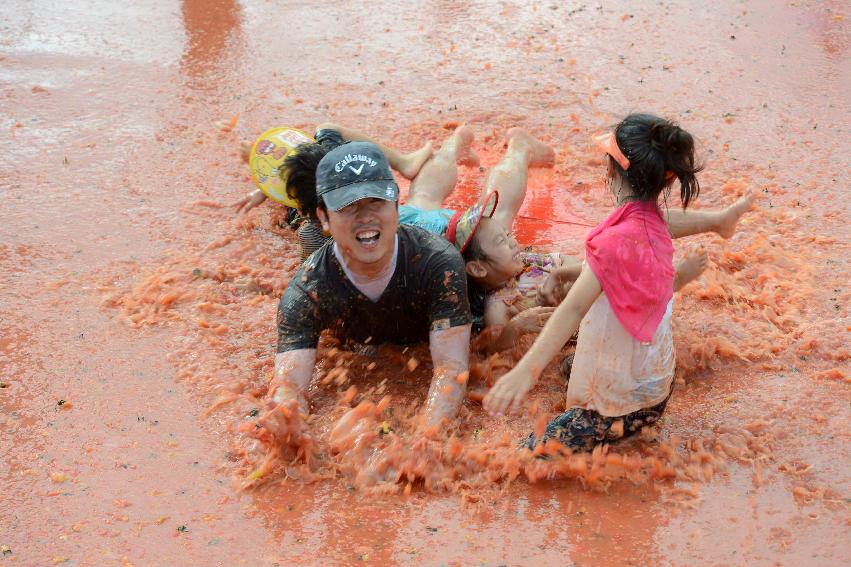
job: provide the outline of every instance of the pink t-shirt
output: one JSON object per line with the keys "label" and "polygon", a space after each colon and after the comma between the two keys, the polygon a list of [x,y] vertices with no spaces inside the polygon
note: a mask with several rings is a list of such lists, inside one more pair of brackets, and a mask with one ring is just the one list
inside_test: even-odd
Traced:
{"label": "pink t-shirt", "polygon": [[655,202],[632,202],[618,208],[589,234],[586,241],[586,260],[599,282],[611,308],[617,319],[629,334],[641,343],[651,343],[672,297],[675,272],[673,265],[673,246],[671,237],[661,212]]}

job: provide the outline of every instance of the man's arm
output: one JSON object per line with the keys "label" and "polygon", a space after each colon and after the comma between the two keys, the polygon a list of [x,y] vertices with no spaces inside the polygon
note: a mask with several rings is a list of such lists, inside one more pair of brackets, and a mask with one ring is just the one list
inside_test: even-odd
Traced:
{"label": "man's arm", "polygon": [[310,383],[316,359],[316,349],[299,349],[276,354],[275,361],[275,372],[269,388],[269,397],[277,405],[297,399],[306,413],[306,391]]}
{"label": "man's arm", "polygon": [[425,263],[426,274],[423,283],[428,291],[430,329],[429,337],[434,373],[423,413],[423,425],[428,428],[438,425],[442,419],[454,417],[464,397],[469,359],[471,324],[471,315],[467,293],[467,282],[463,259],[456,249],[444,241],[440,241],[442,250],[434,253]]}
{"label": "man's arm", "polygon": [[268,391],[268,399],[277,406],[284,404],[288,405],[294,400],[298,400],[303,410],[307,413],[306,392],[311,379],[316,358],[316,349],[322,324],[316,314],[315,304],[309,292],[301,286],[302,280],[322,276],[311,269],[307,274],[303,265],[292,278],[279,303],[277,317],[278,340],[275,361],[275,372]]}
{"label": "man's arm", "polygon": [[434,368],[434,373],[423,411],[423,424],[426,428],[438,425],[443,418],[452,418],[457,413],[466,391],[467,373],[469,366],[469,355],[471,324],[440,330],[431,331],[429,335],[430,350]]}

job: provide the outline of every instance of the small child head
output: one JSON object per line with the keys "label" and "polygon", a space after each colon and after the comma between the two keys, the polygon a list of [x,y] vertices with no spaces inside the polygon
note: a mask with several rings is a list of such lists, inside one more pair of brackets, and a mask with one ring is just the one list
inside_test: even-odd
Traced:
{"label": "small child head", "polygon": [[466,271],[471,280],[486,288],[500,288],[522,271],[523,267],[516,241],[500,222],[493,219],[499,197],[498,192],[493,191],[481,202],[455,214],[449,222],[446,232],[446,238],[455,245],[466,261]]}
{"label": "small child head", "polygon": [[316,170],[320,161],[329,152],[326,147],[318,143],[305,143],[298,146],[284,159],[281,169],[281,175],[286,183],[286,191],[288,196],[299,203],[299,213],[310,218],[316,219],[317,200],[316,185]]}
{"label": "small child head", "polygon": [[478,229],[472,237],[469,245],[463,254],[466,272],[471,279],[484,288],[491,289],[502,287],[518,275],[523,269],[524,265],[520,258],[520,250],[514,237],[505,229],[501,223],[491,218],[482,218]]}
{"label": "small child head", "polygon": [[609,156],[609,178],[618,178],[627,183],[635,200],[655,202],[660,194],[671,186],[675,178],[680,181],[680,194],[684,209],[698,195],[700,189],[696,174],[704,168],[695,162],[695,145],[693,137],[674,122],[649,114],[631,114],[618,124],[609,143],[615,142],[617,146],[606,149]]}

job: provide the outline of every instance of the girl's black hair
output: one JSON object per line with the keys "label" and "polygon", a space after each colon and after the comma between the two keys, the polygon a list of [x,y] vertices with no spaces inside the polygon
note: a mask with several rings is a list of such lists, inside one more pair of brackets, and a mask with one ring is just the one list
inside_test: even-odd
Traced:
{"label": "girl's black hair", "polygon": [[322,158],[328,153],[329,149],[318,143],[306,143],[298,146],[284,159],[281,170],[282,174],[286,175],[286,191],[288,196],[299,203],[299,212],[303,215],[313,219],[317,219],[316,169]]}
{"label": "girl's black hair", "polygon": [[656,201],[659,195],[671,182],[670,171],[680,182],[680,195],[684,209],[699,195],[700,188],[696,175],[704,166],[695,162],[695,143],[693,137],[674,122],[649,114],[630,114],[615,127],[615,136],[618,146],[630,162],[629,169],[625,171],[614,159],[609,160],[620,175],[628,181],[636,198],[642,201]]}
{"label": "girl's black hair", "polygon": [[[483,249],[479,236],[481,231],[476,231],[472,237],[468,246],[462,255],[465,262],[480,261],[487,261],[487,256]],[[482,219],[482,223],[484,221],[490,219]]]}

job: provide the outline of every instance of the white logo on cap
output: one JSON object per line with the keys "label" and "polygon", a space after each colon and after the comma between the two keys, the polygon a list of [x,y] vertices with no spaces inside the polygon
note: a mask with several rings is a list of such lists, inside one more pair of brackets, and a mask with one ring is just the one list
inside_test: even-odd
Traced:
{"label": "white logo on cap", "polygon": [[335,164],[335,171],[338,173],[342,172],[345,166],[355,161],[359,161],[367,164],[371,167],[375,167],[378,163],[376,161],[368,156],[360,154],[347,154],[343,159]]}
{"label": "white logo on cap", "polygon": [[386,195],[389,197],[393,197],[394,193],[394,192],[393,188],[388,186],[386,190]]}
{"label": "white logo on cap", "polygon": [[352,170],[356,175],[360,175],[363,169],[365,164],[361,163],[359,167],[356,170],[353,166],[348,166],[350,170]]}

